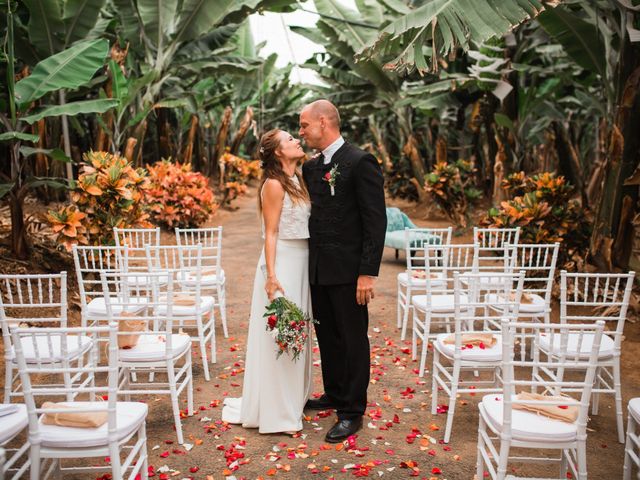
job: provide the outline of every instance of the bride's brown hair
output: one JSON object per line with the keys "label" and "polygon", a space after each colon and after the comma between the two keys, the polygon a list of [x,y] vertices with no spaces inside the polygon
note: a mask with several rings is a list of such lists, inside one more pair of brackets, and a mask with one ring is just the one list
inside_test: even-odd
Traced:
{"label": "bride's brown hair", "polygon": [[282,164],[276,155],[276,151],[280,145],[279,133],[283,131],[279,129],[272,129],[264,134],[261,138],[259,146],[259,157],[262,163],[262,176],[259,189],[258,200],[259,211],[262,211],[262,203],[261,192],[265,182],[269,179],[274,179],[280,182],[284,190],[291,198],[295,202],[304,202],[309,201],[309,195],[305,184],[299,169],[296,169],[295,175],[298,179],[299,183],[299,187],[295,184],[283,169]]}

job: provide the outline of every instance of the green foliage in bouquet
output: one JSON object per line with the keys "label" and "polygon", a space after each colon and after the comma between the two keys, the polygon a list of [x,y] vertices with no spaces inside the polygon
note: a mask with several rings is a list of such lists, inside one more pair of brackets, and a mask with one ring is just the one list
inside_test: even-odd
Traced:
{"label": "green foliage in bouquet", "polygon": [[460,227],[466,228],[467,222],[468,206],[474,204],[481,198],[482,192],[473,185],[474,180],[473,175],[475,170],[471,162],[460,159],[453,163],[438,162],[435,166],[433,171],[425,175],[425,189],[431,196],[440,209]]}
{"label": "green foliage in bouquet", "polygon": [[169,160],[162,160],[148,167],[150,183],[150,188],[145,191],[145,199],[148,205],[148,209],[154,221],[171,229],[176,227],[187,228],[201,227],[215,213],[218,207],[212,190],[209,186],[208,179],[201,173],[192,171],[191,164],[174,163]]}
{"label": "green foliage in bouquet", "polygon": [[295,362],[304,350],[305,345],[309,336],[308,330],[311,325],[318,322],[303,312],[295,303],[284,297],[277,297],[266,308],[264,316],[267,320],[266,325],[266,330],[274,333],[274,340],[278,347],[277,359],[284,353],[288,353]]}
{"label": "green foliage in bouquet", "polygon": [[81,168],[76,187],[71,194],[72,205],[64,207],[57,211],[49,211],[46,218],[58,235],[56,241],[70,251],[72,244],[113,245],[113,228],[147,228],[151,226],[142,201],[144,192],[150,185],[144,169],[135,169],[126,158],[106,152],[91,151],[83,155],[84,162]]}
{"label": "green foliage in bouquet", "polygon": [[481,225],[496,228],[521,227],[520,242],[525,243],[547,243],[560,242],[561,246],[558,264],[563,268],[573,270],[586,254],[588,248],[591,226],[579,201],[572,199],[575,190],[563,177],[550,172],[545,172],[529,177],[523,171],[509,175],[501,184],[510,199],[501,203],[500,207],[490,209],[486,217],[481,220]]}

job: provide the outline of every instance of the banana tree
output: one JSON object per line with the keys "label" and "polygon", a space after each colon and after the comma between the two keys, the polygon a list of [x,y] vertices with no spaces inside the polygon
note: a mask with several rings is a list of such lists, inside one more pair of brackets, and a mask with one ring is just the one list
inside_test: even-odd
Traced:
{"label": "banana tree", "polygon": [[7,95],[8,112],[0,112],[0,122],[6,131],[0,133],[0,141],[9,143],[10,161],[10,175],[3,175],[3,181],[0,185],[0,198],[8,196],[11,213],[11,243],[13,252],[17,258],[25,259],[29,252],[29,247],[23,209],[24,200],[30,189],[38,186],[47,185],[54,188],[66,188],[69,183],[59,178],[37,177],[31,173],[26,157],[34,153],[45,153],[58,160],[69,162],[69,158],[58,150],[41,150],[21,145],[23,142],[36,143],[39,137],[26,131],[28,126],[44,118],[58,117],[62,115],[71,116],[89,113],[102,113],[115,106],[116,102],[110,99],[85,100],[59,105],[42,106],[33,110],[33,103],[49,94],[54,94],[63,89],[75,89],[89,82],[99,68],[103,66],[108,52],[108,43],[105,39],[82,42],[47,58],[37,64],[30,75],[15,83],[14,63],[13,6],[9,1],[7,12],[7,34],[5,41],[7,48]]}
{"label": "banana tree", "polygon": [[[102,34],[106,26],[106,22],[102,21],[100,14],[106,0],[74,0],[70,1],[56,0],[25,0],[24,2],[30,13],[26,30],[30,44],[40,59],[51,56],[64,50],[78,42],[96,38]],[[60,115],[64,151],[67,156],[71,156],[71,146],[68,120],[66,115]],[[59,105],[64,105],[67,101],[67,93],[65,89],[56,90]],[[66,163],[66,175],[69,180],[73,180],[73,173],[71,161]]]}

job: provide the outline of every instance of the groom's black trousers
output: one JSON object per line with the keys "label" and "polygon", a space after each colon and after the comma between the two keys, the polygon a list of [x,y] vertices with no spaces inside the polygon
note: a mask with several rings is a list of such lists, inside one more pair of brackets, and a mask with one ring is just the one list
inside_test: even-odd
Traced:
{"label": "groom's black trousers", "polygon": [[345,285],[311,285],[314,318],[320,322],[315,325],[316,336],[319,344],[325,393],[336,406],[339,420],[352,419],[364,416],[367,404],[367,390],[370,372],[370,355],[368,333],[368,311],[366,306],[358,305],[356,299],[357,284]]}

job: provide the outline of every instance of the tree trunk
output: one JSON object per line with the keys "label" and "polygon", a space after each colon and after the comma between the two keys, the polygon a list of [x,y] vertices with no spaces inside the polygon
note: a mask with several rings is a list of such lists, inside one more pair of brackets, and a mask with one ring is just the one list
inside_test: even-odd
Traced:
{"label": "tree trunk", "polygon": [[137,139],[133,137],[129,137],[127,140],[124,155],[124,157],[128,160],[129,164],[133,162],[134,156],[135,147],[137,143]]}
{"label": "tree trunk", "polygon": [[238,129],[235,134],[231,143],[230,152],[237,156],[242,142],[246,135],[253,121],[254,115],[253,109],[249,106],[246,110],[243,118]]}
{"label": "tree trunk", "polygon": [[231,121],[232,109],[228,105],[225,109],[218,132],[215,153],[213,159],[218,166],[219,172],[219,186],[221,190],[224,190],[225,178],[225,163],[221,160],[222,156],[225,152],[228,133]]}
{"label": "tree trunk", "polygon": [[157,112],[157,128],[159,151],[160,160],[170,158],[172,154],[171,150],[170,131],[170,127],[168,117],[168,109],[160,108],[156,110]]}
{"label": "tree trunk", "polygon": [[191,123],[188,136],[187,143],[183,151],[183,164],[191,163],[193,153],[195,138],[196,133],[199,121],[198,116],[194,114],[191,118]]}
{"label": "tree trunk", "polygon": [[[629,74],[619,94],[618,111],[610,133],[606,159],[604,185],[596,214],[590,248],[593,260],[600,267],[611,269],[612,246],[617,235],[624,230],[621,224],[622,203],[624,196],[629,195],[635,204],[638,194],[638,185],[624,185],[636,169],[640,161],[640,136],[636,130],[640,122],[640,55],[628,43],[620,70]],[[634,68],[631,72],[626,62],[633,62]],[[630,243],[632,239],[629,234],[625,241]],[[626,269],[627,264],[618,264],[621,268]],[[618,248],[623,248],[617,241]],[[635,51],[635,56],[631,50]]]}
{"label": "tree trunk", "polygon": [[11,241],[12,253],[20,260],[24,260],[28,258],[30,251],[30,247],[28,241],[25,221],[24,217],[23,200],[22,196],[15,190],[9,193],[9,201],[11,216]]}
{"label": "tree trunk", "polygon": [[425,180],[424,162],[418,149],[417,141],[414,135],[410,134],[402,150],[404,155],[409,159],[412,169],[414,178],[420,187],[423,188]]}
{"label": "tree trunk", "polygon": [[569,181],[581,195],[583,205],[587,205],[587,199],[583,181],[582,168],[578,154],[570,139],[569,134],[565,127],[558,122],[554,122],[553,126],[555,134],[555,146],[558,157],[558,163],[560,171]]}
{"label": "tree trunk", "polygon": [[372,134],[375,140],[376,144],[377,150],[382,158],[382,163],[383,169],[386,173],[390,172],[392,168],[392,164],[391,159],[385,144],[381,133],[372,115],[369,119],[369,127]]}

